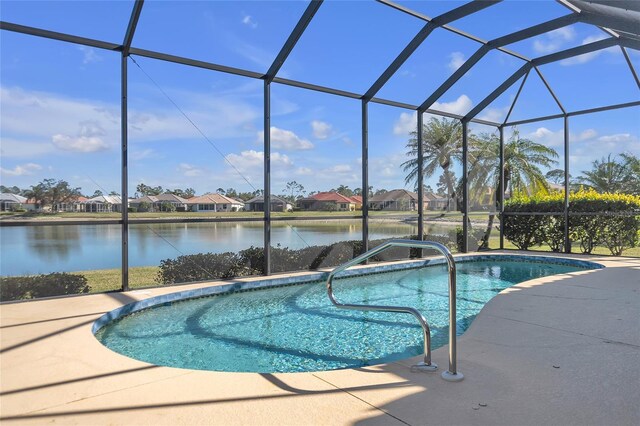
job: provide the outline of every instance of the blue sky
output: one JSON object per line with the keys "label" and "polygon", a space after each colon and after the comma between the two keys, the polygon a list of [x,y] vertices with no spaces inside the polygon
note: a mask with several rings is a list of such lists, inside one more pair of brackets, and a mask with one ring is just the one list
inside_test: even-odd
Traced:
{"label": "blue sky", "polygon": [[[91,195],[95,189],[119,192],[120,84],[119,54],[5,31],[0,33],[1,143],[1,184],[27,187],[49,177],[64,179]],[[262,81],[143,58],[133,57],[144,71],[129,61],[130,191],[140,182],[171,188],[193,187],[199,193],[232,187],[244,191],[262,188]],[[134,46],[261,72],[266,71],[306,7],[306,2],[172,2],[146,1],[133,42]],[[281,85],[272,84],[272,192],[281,193],[287,181],[298,180],[308,190],[327,190],[343,184],[353,188],[361,186],[360,101]],[[425,23],[374,1],[325,1],[281,70],[279,76],[360,93],[364,93]],[[639,92],[619,48],[611,49],[540,67],[544,75],[568,111],[637,100]],[[1,20],[121,43],[133,2],[2,1]],[[379,92],[378,96],[419,105],[478,48],[480,44],[438,28]],[[630,152],[640,155],[640,108],[635,108],[572,118],[570,127],[573,150],[570,159],[572,173],[588,169],[591,162],[611,153]],[[370,184],[377,188],[405,188],[402,167],[408,134],[415,126],[415,112],[371,103],[369,116]],[[554,1],[506,1],[451,25],[488,40],[569,13]],[[464,115],[523,63],[501,52],[490,52],[432,107]],[[528,57],[537,57],[602,38],[604,32],[583,24],[576,24],[508,47]],[[518,120],[560,112],[537,75],[531,73],[510,118]],[[559,150],[562,158],[562,119],[519,126],[521,134]],[[482,118],[502,122],[518,88],[517,83],[478,115]],[[452,1],[401,2],[431,17],[464,3]],[[634,64],[640,69],[640,54],[629,49]],[[167,94],[199,129],[195,128],[163,93]],[[436,176],[426,182],[435,187]],[[478,126],[477,131],[492,130]]]}

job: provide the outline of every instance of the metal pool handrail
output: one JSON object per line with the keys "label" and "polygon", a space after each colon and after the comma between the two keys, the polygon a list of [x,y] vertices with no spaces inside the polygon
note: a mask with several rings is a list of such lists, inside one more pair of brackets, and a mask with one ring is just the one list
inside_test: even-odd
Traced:
{"label": "metal pool handrail", "polygon": [[337,267],[329,273],[327,280],[327,290],[329,298],[336,307],[344,309],[370,311],[381,311],[407,313],[413,314],[422,326],[424,338],[424,361],[414,367],[419,370],[428,371],[435,371],[437,365],[431,362],[431,337],[429,325],[424,316],[416,308],[407,307],[372,305],[358,305],[341,303],[334,296],[332,283],[335,275],[376,255],[391,247],[426,248],[432,248],[441,252],[447,260],[449,285],[449,370],[442,373],[444,379],[450,381],[459,381],[463,379],[463,375],[457,371],[456,362],[456,266],[453,256],[447,247],[437,242],[398,239],[388,241]]}

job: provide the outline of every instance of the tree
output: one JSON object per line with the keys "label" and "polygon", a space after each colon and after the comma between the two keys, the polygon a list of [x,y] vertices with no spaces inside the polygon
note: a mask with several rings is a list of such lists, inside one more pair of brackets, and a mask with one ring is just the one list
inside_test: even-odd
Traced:
{"label": "tree", "polygon": [[634,184],[638,185],[637,181],[640,174],[633,172],[634,166],[639,167],[634,163],[640,161],[635,157],[626,153],[622,158],[622,162],[617,161],[610,153],[608,156],[592,162],[592,170],[588,171],[582,171],[582,176],[578,177],[577,182],[583,185],[592,188],[596,191],[602,193],[608,192],[612,193],[628,191],[632,193]]}
{"label": "tree", "polygon": [[227,194],[226,193],[226,191],[222,188],[220,187],[216,189],[216,193],[223,195]]}
{"label": "tree", "polygon": [[449,182],[455,182],[456,180],[455,173],[446,169],[440,176],[438,181],[436,185],[437,191],[436,189],[436,194],[442,197],[450,197],[453,195],[449,193]]}
{"label": "tree", "polygon": [[[504,145],[504,190],[500,177],[499,159],[500,155],[500,142],[496,134],[482,134],[476,138],[470,148],[470,157],[473,161],[469,168],[470,203],[482,201],[477,197],[485,196],[487,188],[495,188],[494,192],[496,208],[499,209],[499,194],[507,189],[513,194],[517,192],[524,193],[531,195],[539,191],[549,192],[549,185],[540,167],[550,168],[557,163],[558,153],[553,149],[525,138],[520,138],[518,130],[514,129],[510,138]],[[480,248],[487,248],[490,235],[493,225],[494,213],[490,213],[484,240]]]}
{"label": "tree", "polygon": [[109,194],[109,196],[115,196],[119,197],[120,195],[121,194],[115,191],[110,191]]}
{"label": "tree", "polygon": [[91,198],[98,197],[103,195],[103,192],[100,190],[95,190],[92,196],[91,194],[91,197],[88,198]]}
{"label": "tree", "polygon": [[45,179],[44,180],[27,191],[27,198],[33,198],[42,208],[49,206],[53,209],[56,205],[69,202],[81,195],[81,188],[72,188],[69,183],[63,180]]}
{"label": "tree", "polygon": [[640,159],[634,155],[630,153],[624,153],[620,155],[624,161],[625,170],[627,171],[627,175],[624,180],[623,192],[635,195],[640,195]]}
{"label": "tree", "polygon": [[374,195],[380,195],[388,192],[389,191],[383,188],[376,190]]}
{"label": "tree", "polygon": [[22,190],[18,187],[17,186],[7,187],[3,185],[0,185],[0,192],[3,193],[8,193],[18,195],[22,195],[25,191],[26,190]]}
{"label": "tree", "polygon": [[180,189],[171,190],[167,189],[164,193],[171,194],[176,195],[176,196],[187,199],[191,198],[195,196],[195,190],[192,188],[188,188],[184,190]]}
{"label": "tree", "polygon": [[219,187],[217,192],[227,196],[227,197],[234,198],[238,198],[239,196],[237,192],[234,188],[228,188],[226,191],[222,190],[225,192],[220,192],[218,191],[223,188],[220,188]]}
{"label": "tree", "polygon": [[[356,196],[362,196],[363,194],[363,192],[361,188],[357,188],[353,190],[353,195]],[[371,197],[374,195],[373,186],[369,186],[368,196]]]}
{"label": "tree", "polygon": [[136,189],[136,193],[141,196],[154,196],[162,194],[164,191],[162,187],[162,186],[153,187],[143,184],[145,183],[141,183],[137,185]]}
{"label": "tree", "polygon": [[341,184],[338,188],[330,190],[332,191],[330,192],[336,192],[340,194],[345,196],[350,197],[354,195],[353,192],[348,186],[344,185]]}
{"label": "tree", "polygon": [[553,169],[546,173],[545,177],[547,181],[560,185],[564,185],[565,178],[565,174],[564,170],[560,169]]}
{"label": "tree", "polygon": [[[455,197],[455,180],[451,180],[453,173],[449,170],[455,162],[462,163],[462,125],[458,120],[448,119],[444,117],[440,119],[433,117],[422,127],[422,141],[424,157],[423,170],[423,176],[427,178],[432,176],[438,168],[443,170],[443,177],[446,188],[446,194],[448,198]],[[411,133],[411,137],[406,146],[409,150],[406,154],[410,159],[402,164],[403,170],[408,173],[404,182],[409,184],[418,180],[418,150],[417,131]],[[472,138],[469,138],[470,143]]]}
{"label": "tree", "polygon": [[289,199],[294,202],[298,198],[299,198],[304,195],[305,189],[304,191],[304,186],[300,184],[295,181],[291,181],[286,184],[286,188],[285,189],[290,196]]}

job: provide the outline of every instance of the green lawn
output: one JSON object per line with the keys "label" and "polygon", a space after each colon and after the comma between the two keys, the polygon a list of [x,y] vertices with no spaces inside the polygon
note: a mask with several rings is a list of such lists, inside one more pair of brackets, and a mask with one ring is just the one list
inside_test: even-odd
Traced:
{"label": "green lawn", "polygon": [[[71,272],[75,274],[83,275],[87,278],[91,293],[95,293],[108,291],[119,290],[121,287],[121,268],[115,269],[94,270]],[[147,267],[135,267],[129,268],[129,285],[131,289],[152,286],[159,284],[155,281],[159,268],[155,266]]]}

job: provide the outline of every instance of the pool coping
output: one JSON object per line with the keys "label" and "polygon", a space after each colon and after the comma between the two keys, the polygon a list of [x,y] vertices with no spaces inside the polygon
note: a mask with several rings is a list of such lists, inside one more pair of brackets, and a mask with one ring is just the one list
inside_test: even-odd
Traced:
{"label": "pool coping", "polygon": [[[106,312],[135,301],[176,291],[175,287],[98,294],[1,306],[0,420],[6,424],[41,424],[48,421],[63,424],[252,424],[297,425],[301,424],[414,425],[427,423],[449,425],[640,424],[640,410],[634,396],[640,393],[640,340],[636,307],[640,305],[640,259],[602,256],[557,255],[553,257],[601,262],[605,269],[560,274],[524,282],[504,290],[485,305],[468,330],[458,341],[458,366],[466,379],[460,383],[443,382],[439,374],[418,374],[408,371],[415,359],[363,368],[311,373],[230,373],[157,367],[114,353],[97,342],[91,331],[94,321]],[[448,357],[447,346],[434,350],[434,359],[443,371]],[[186,285],[185,290],[211,286],[212,283]],[[491,253],[513,255],[512,251]]]}

